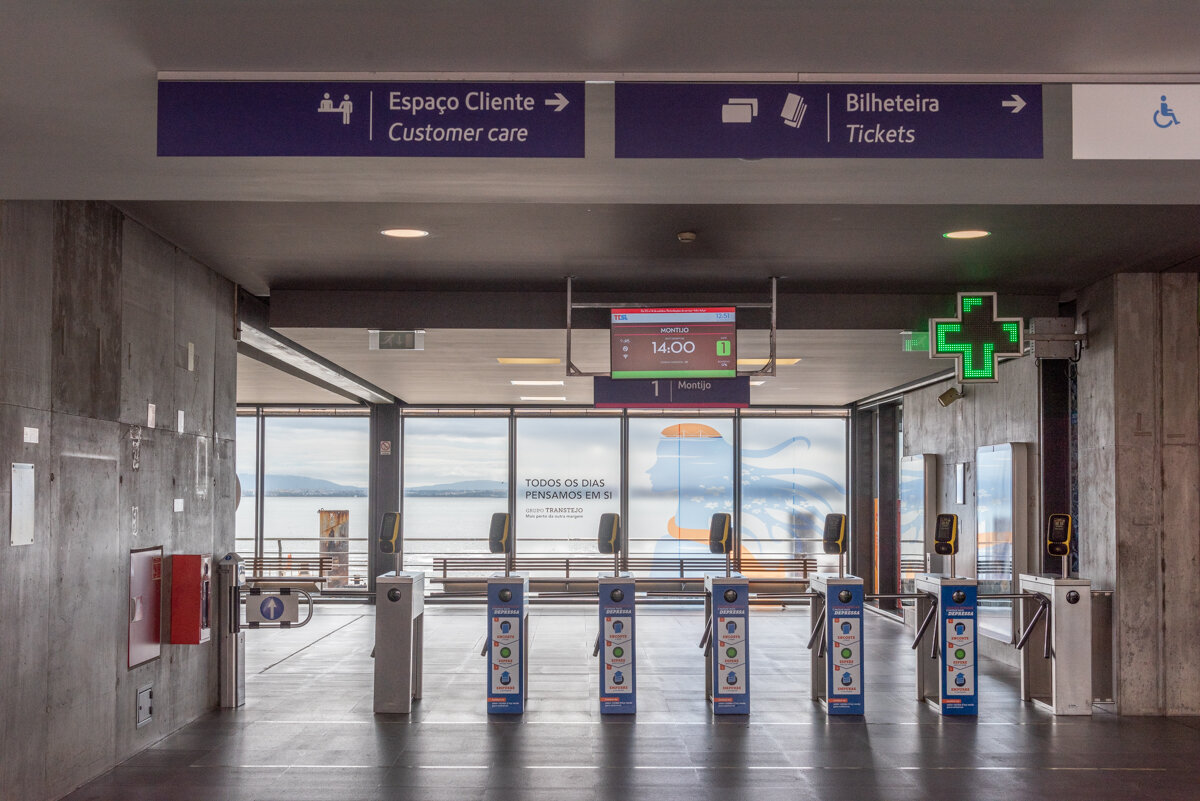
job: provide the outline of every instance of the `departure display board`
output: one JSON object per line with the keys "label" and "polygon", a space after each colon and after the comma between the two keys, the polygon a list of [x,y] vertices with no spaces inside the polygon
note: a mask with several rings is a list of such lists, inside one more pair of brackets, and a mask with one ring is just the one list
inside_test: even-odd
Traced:
{"label": "departure display board", "polygon": [[611,309],[611,351],[610,374],[612,378],[716,378],[737,376],[735,307],[712,307],[708,308],[667,308]]}

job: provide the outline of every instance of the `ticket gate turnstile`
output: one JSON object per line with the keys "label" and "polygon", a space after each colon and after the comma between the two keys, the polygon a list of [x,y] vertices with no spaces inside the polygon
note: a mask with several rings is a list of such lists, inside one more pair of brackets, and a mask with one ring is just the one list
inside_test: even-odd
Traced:
{"label": "ticket gate turnstile", "polygon": [[600,710],[602,714],[636,714],[635,619],[635,605],[636,581],[628,572],[615,576],[600,576],[598,580],[599,620],[600,629],[595,654],[600,656],[599,675]]}
{"label": "ticket gate turnstile", "polygon": [[421,699],[423,672],[423,608],[425,577],[423,572],[392,572],[377,576],[374,665],[374,713],[411,713],[413,699]]}
{"label": "ticket gate turnstile", "polygon": [[528,576],[496,574],[487,579],[487,637],[484,652],[488,661],[487,694],[487,713],[492,714],[521,714],[525,710],[528,673],[528,605],[529,587]]}
{"label": "ticket gate turnstile", "polygon": [[750,710],[748,631],[748,597],[749,579],[738,575],[726,576],[705,576],[705,599],[706,633],[702,644],[706,645],[706,698],[711,702],[713,714],[748,714]]}
{"label": "ticket gate turnstile", "polygon": [[810,606],[813,633],[809,643],[811,670],[811,698],[819,702],[829,715],[863,715],[865,711],[863,630],[863,580],[859,577],[818,574],[810,577],[810,588],[815,595]]}
{"label": "ticket gate turnstile", "polygon": [[221,708],[237,708],[245,704],[245,633],[241,626],[241,594],[246,581],[245,566],[241,556],[232,552],[225,555],[217,564],[217,574],[219,586],[218,633],[217,639],[219,666],[219,699]]}
{"label": "ticket gate turnstile", "polygon": [[1019,578],[1019,591],[1040,595],[1047,603],[1021,602],[1021,625],[1023,645],[1021,649],[1021,698],[1057,715],[1092,715],[1092,633],[1091,580],[1022,574]]}
{"label": "ticket gate turnstile", "polygon": [[928,702],[943,715],[978,715],[977,626],[977,579],[919,573],[915,580],[916,591],[922,594],[916,601],[917,619],[920,623],[912,648],[918,650],[916,662],[916,687],[918,700]]}

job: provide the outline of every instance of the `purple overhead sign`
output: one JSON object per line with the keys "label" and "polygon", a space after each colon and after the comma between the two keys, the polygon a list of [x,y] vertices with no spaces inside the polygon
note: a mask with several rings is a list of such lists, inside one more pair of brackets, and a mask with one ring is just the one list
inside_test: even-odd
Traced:
{"label": "purple overhead sign", "polygon": [[1033,84],[812,84],[618,83],[615,89],[615,154],[617,158],[969,158],[979,159],[1041,158],[1043,154],[1041,85]]}
{"label": "purple overhead sign", "polygon": [[534,158],[584,158],[584,84],[580,82],[418,82],[286,81],[160,81],[158,85],[158,156],[467,157]]}

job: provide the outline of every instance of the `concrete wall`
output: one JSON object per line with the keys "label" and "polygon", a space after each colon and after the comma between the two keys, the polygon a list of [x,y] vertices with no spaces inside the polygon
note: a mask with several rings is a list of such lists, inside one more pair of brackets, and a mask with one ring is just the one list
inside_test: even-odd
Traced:
{"label": "concrete wall", "polygon": [[1196,274],[1120,274],[1081,293],[1076,310],[1089,332],[1089,347],[1079,365],[1080,542],[1081,574],[1092,578],[1098,588],[1115,589],[1113,638],[1118,710],[1124,714],[1200,714],[1200,618],[1195,607],[1200,598],[1200,387],[1200,331]]}
{"label": "concrete wall", "polygon": [[[1087,329],[1088,345],[1077,366],[1077,421],[1080,575],[1091,579],[1096,589],[1115,590],[1112,639],[1116,707],[1121,714],[1200,714],[1200,614],[1200,443],[1200,291],[1196,274],[1119,274],[1084,290],[1077,299],[1077,326]],[[968,397],[944,409],[935,400],[950,382],[913,392],[905,398],[905,454],[939,454],[939,511],[960,514],[964,544],[959,557],[959,573],[972,574],[975,510],[973,465],[977,446],[1008,442],[1030,442],[1026,565],[1037,565],[1042,514],[1039,508],[1037,372],[1032,358],[1001,364],[999,385],[968,387]],[[967,503],[954,504],[954,463],[967,462]],[[1015,653],[983,638],[984,653],[1014,662]]]}
{"label": "concrete wall", "polygon": [[[1036,362],[1029,357],[1001,363],[998,368],[999,383],[970,385],[965,390],[965,397],[945,408],[938,404],[936,397],[955,383],[946,381],[906,395],[904,401],[904,455],[934,454],[938,456],[938,507],[933,513],[956,513],[960,520],[960,551],[956,559],[957,575],[975,576],[976,530],[975,470],[977,448],[1008,443],[1026,443],[1026,466],[1029,478],[1026,489],[1028,513],[1024,522],[1026,532],[1038,532],[1040,492],[1038,480],[1038,379]],[[1016,652],[1008,645],[986,637],[980,637],[980,649],[983,654],[1016,665]],[[1018,571],[1025,569],[1036,549],[1035,536],[1027,536],[1023,548],[1014,540],[1014,558]],[[965,503],[957,504],[955,464],[965,464]]]}
{"label": "concrete wall", "polygon": [[[161,658],[131,670],[127,668],[128,571],[130,550],[162,545],[165,553],[223,553],[233,549],[234,413],[235,365],[233,286],[106,204],[74,202],[0,202],[0,755],[0,795],[31,800],[58,798],[216,705],[216,645],[169,646],[169,571],[165,571]],[[10,464],[16,462],[36,465],[36,531],[33,545],[10,546]],[[139,730],[135,725],[135,691],[146,683],[154,686],[153,721]],[[155,406],[155,426],[148,426],[148,403]],[[26,441],[26,428],[38,430],[36,443]]]}

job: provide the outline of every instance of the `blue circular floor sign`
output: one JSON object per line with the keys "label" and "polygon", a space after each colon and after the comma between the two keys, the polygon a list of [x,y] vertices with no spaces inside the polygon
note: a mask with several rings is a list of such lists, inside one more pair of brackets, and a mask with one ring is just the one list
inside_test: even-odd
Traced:
{"label": "blue circular floor sign", "polygon": [[271,596],[264,599],[260,605],[260,612],[263,618],[267,620],[272,621],[279,619],[283,614],[284,610],[284,604],[277,596]]}

